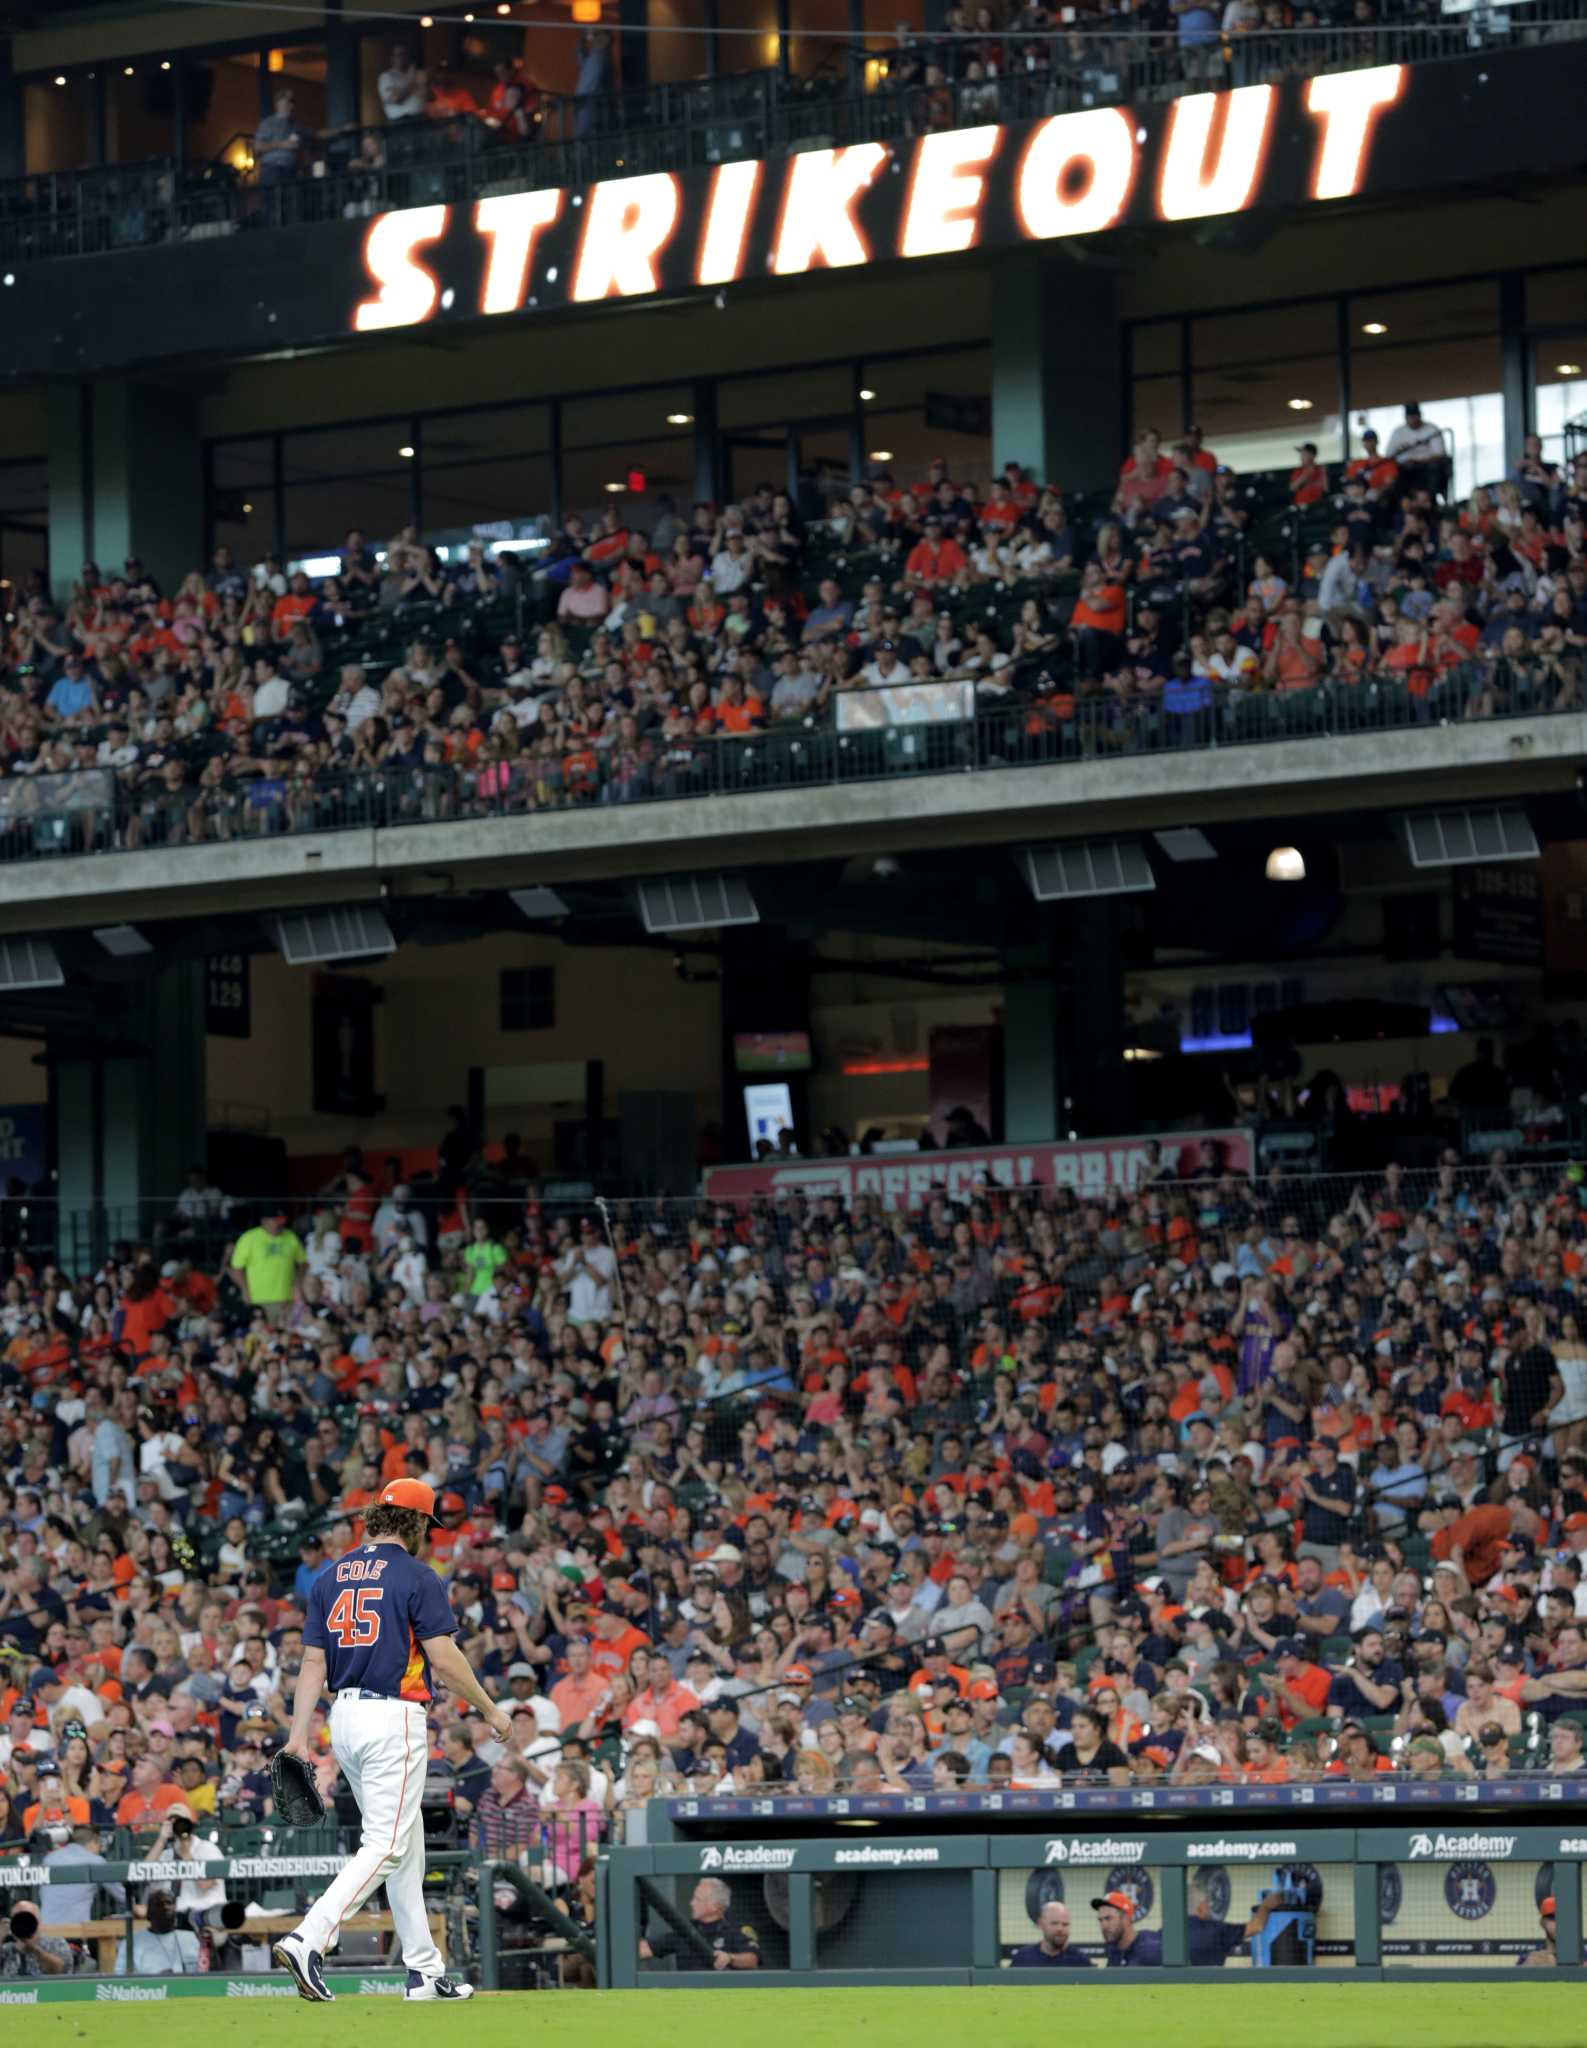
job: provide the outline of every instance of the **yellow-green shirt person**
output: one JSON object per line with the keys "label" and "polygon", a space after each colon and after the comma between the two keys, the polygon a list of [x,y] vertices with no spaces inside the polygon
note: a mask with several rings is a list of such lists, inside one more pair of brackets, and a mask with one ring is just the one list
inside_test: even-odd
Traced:
{"label": "yellow-green shirt person", "polygon": [[307,1261],[304,1247],[295,1233],[286,1228],[287,1214],[277,1210],[265,1216],[260,1225],[242,1234],[234,1245],[231,1258],[231,1273],[250,1306],[274,1307],[290,1302],[296,1297],[299,1273]]}

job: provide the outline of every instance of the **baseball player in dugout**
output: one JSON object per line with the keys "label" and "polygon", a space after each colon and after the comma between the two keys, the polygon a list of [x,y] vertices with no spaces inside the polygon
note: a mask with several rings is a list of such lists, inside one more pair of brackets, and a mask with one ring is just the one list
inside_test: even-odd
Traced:
{"label": "baseball player in dugout", "polygon": [[342,1923],[383,1883],[407,1971],[407,2000],[466,1999],[473,1987],[447,1977],[426,1916],[422,1889],[425,1850],[421,1806],[429,1745],[426,1710],[434,1680],[473,1706],[502,1740],[512,1733],[508,1716],[486,1693],[454,1639],[457,1628],[442,1582],[421,1558],[436,1519],[433,1489],[414,1479],[390,1482],[365,1517],[365,1542],[319,1573],[311,1588],[288,1753],[314,1765],[308,1732],[323,1690],[332,1694],[329,1727],[332,1751],[359,1808],[363,1829],[357,1851],[292,1933],[279,1940],[273,1951],[307,2001],[331,2001],[322,1969]]}

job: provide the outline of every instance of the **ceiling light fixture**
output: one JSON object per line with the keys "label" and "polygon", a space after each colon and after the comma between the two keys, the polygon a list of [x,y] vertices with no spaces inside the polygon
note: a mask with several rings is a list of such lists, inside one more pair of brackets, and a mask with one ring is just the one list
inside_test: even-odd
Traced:
{"label": "ceiling light fixture", "polygon": [[402,445],[397,451],[400,459],[409,460],[414,459],[415,449],[410,445]]}
{"label": "ceiling light fixture", "polygon": [[866,388],[861,388],[858,395],[862,402],[869,402],[874,400],[877,395],[874,389]]}
{"label": "ceiling light fixture", "polygon": [[1292,846],[1280,846],[1274,848],[1268,855],[1265,867],[1266,878],[1273,882],[1292,883],[1304,881],[1306,877],[1305,861],[1300,851]]}
{"label": "ceiling light fixture", "polygon": [[605,492],[612,494],[620,494],[626,491],[627,485],[620,481],[609,481],[604,486]]}
{"label": "ceiling light fixture", "polygon": [[1381,336],[1388,331],[1386,323],[1374,320],[1363,323],[1361,330],[1363,334],[1374,337]]}
{"label": "ceiling light fixture", "polygon": [[870,460],[877,463],[889,463],[893,458],[893,451],[884,449],[871,450]]}
{"label": "ceiling light fixture", "polygon": [[666,414],[666,421],[669,425],[678,426],[684,426],[693,423],[693,414],[679,411]]}
{"label": "ceiling light fixture", "polygon": [[1566,362],[1555,365],[1557,372],[1561,377],[1574,378],[1579,377],[1582,373],[1582,365],[1574,362]]}
{"label": "ceiling light fixture", "polygon": [[1287,401],[1289,410],[1303,412],[1313,409],[1313,401],[1307,398],[1295,397]]}

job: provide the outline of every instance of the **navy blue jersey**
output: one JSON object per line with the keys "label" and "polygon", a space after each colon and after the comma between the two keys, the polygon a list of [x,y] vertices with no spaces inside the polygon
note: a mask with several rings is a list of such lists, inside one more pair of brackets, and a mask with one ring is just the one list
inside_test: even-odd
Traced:
{"label": "navy blue jersey", "polygon": [[1016,1968],[1075,1968],[1088,1969],[1092,1967],[1090,1959],[1071,1946],[1050,1954],[1039,1942],[1016,1948],[1010,1959],[1010,1966]]}
{"label": "navy blue jersey", "polygon": [[1159,1966],[1162,1962],[1162,1938],[1159,1932],[1148,1930],[1139,1932],[1127,1950],[1111,1944],[1105,1946],[1105,1966],[1109,1968]]}
{"label": "navy blue jersey", "polygon": [[1244,1923],[1206,1918],[1192,1914],[1187,1921],[1187,1954],[1189,1965],[1196,1967],[1223,1967],[1227,1959],[1246,1939]]}
{"label": "navy blue jersey", "polygon": [[456,1634],[457,1626],[444,1586],[430,1567],[417,1561],[399,1543],[367,1543],[322,1570],[310,1590],[303,1637],[305,1647],[322,1649],[327,1659],[327,1688],[333,1692],[356,1687],[395,1698],[423,1702],[430,1700],[429,1665],[420,1645],[427,1639]]}

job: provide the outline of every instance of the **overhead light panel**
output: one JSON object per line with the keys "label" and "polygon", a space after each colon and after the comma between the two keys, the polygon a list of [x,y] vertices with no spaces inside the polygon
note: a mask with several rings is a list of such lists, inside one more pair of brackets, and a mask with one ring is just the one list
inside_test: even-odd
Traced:
{"label": "overhead light panel", "polygon": [[1154,832],[1153,837],[1160,850],[1171,860],[1178,863],[1202,861],[1218,858],[1216,849],[1201,829],[1186,827]]}
{"label": "overhead light panel", "polygon": [[15,993],[63,986],[65,976],[53,947],[43,939],[24,938],[0,941],[0,993]]}
{"label": "overhead light panel", "polygon": [[1403,821],[1409,857],[1415,868],[1438,868],[1472,864],[1538,859],[1540,844],[1524,810],[1517,806],[1439,811],[1409,816]]}
{"label": "overhead light panel", "polygon": [[107,953],[119,959],[152,953],[154,946],[131,924],[123,923],[93,930],[93,935]]}
{"label": "overhead light panel", "polygon": [[638,886],[639,909],[646,931],[654,936],[760,922],[760,913],[748,883],[741,877],[721,873],[643,881]]}
{"label": "overhead light panel", "polygon": [[532,921],[563,917],[570,914],[570,906],[555,890],[545,887],[532,887],[509,892],[510,899],[524,917]]}
{"label": "overhead light panel", "polygon": [[1070,841],[1020,848],[1015,858],[1033,898],[1039,903],[1155,891],[1155,877],[1142,844],[1133,840]]}
{"label": "overhead light panel", "polygon": [[343,960],[376,958],[395,952],[397,943],[386,919],[379,910],[361,905],[303,912],[284,913],[271,920],[272,935],[285,960],[292,965],[318,965]]}
{"label": "overhead light panel", "polygon": [[1302,853],[1294,846],[1276,846],[1268,854],[1265,866],[1265,873],[1268,880],[1281,883],[1297,883],[1306,880],[1306,865]]}

